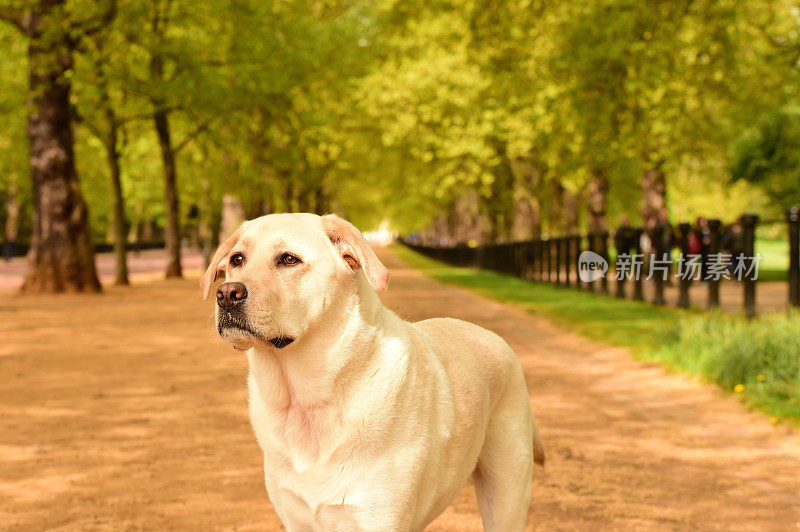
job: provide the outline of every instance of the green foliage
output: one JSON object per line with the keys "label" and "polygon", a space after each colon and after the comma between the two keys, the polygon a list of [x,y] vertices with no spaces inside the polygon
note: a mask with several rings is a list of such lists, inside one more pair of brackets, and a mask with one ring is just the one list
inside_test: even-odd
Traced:
{"label": "green foliage", "polygon": [[758,124],[743,131],[739,139],[733,146],[731,160],[731,176],[736,180],[745,180],[763,188],[778,208],[779,212],[790,206],[800,203],[800,110],[795,108],[778,110],[763,117]]}
{"label": "green foliage", "polygon": [[[218,219],[222,194],[238,195],[249,216],[280,210],[337,211],[368,228],[387,218],[401,231],[417,230],[449,211],[457,198],[476,190],[480,213],[498,238],[509,234],[521,198],[537,198],[544,216],[555,183],[581,195],[591,172],[601,170],[610,182],[608,209],[612,223],[621,212],[636,216],[641,172],[656,166],[666,171],[671,212],[678,218],[751,209],[774,216],[769,200],[798,201],[797,93],[797,6],[782,0],[640,2],[633,0],[590,0],[583,2],[513,0],[361,1],[233,0],[199,3],[186,0],[118,1],[114,21],[74,35],[74,67],[66,73],[72,84],[79,173],[89,203],[96,240],[105,240],[111,210],[106,157],[111,123],[116,123],[128,221],[164,222],[159,143],[153,131],[152,116],[156,110],[167,111],[177,158],[182,215],[197,204],[204,220]],[[0,23],[0,43],[6,52],[0,73],[0,191],[27,172],[27,38],[10,24]],[[63,18],[78,27],[96,19],[108,3],[70,0]],[[0,0],[0,17],[23,3]],[[27,181],[22,179],[21,201],[29,203]],[[520,161],[534,170],[518,172]],[[68,31],[54,24],[51,32]]]}

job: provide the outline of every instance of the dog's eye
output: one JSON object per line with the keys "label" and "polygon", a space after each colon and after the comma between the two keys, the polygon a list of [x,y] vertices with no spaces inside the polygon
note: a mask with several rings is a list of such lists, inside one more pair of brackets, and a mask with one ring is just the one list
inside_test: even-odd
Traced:
{"label": "dog's eye", "polygon": [[233,266],[239,266],[243,263],[244,259],[244,256],[240,253],[236,253],[231,256],[230,260],[230,264]]}
{"label": "dog's eye", "polygon": [[279,259],[279,264],[289,266],[295,265],[301,262],[299,258],[288,253],[284,253]]}

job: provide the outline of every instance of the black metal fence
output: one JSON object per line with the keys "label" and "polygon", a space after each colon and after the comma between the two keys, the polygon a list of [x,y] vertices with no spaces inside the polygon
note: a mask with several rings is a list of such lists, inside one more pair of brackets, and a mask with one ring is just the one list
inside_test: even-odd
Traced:
{"label": "black metal fence", "polygon": [[[738,218],[735,230],[730,227],[724,228],[719,220],[711,219],[702,229],[683,222],[675,230],[667,224],[658,224],[646,230],[640,227],[620,227],[613,235],[606,231],[524,241],[471,246],[464,244],[449,246],[425,245],[408,238],[402,239],[405,245],[426,256],[453,265],[486,269],[532,281],[610,294],[609,277],[613,277],[615,282],[614,293],[616,297],[645,301],[644,281],[652,282],[652,304],[665,305],[665,285],[672,282],[669,273],[675,269],[685,273],[689,266],[692,237],[702,232],[701,269],[720,269],[720,265],[712,262],[729,251],[728,255],[741,255],[746,261],[745,266],[751,265],[756,256],[755,239],[758,215],[744,214]],[[800,209],[793,207],[787,211],[789,247],[788,302],[793,306],[800,307]],[[581,281],[579,258],[583,251],[593,251],[609,265],[606,274],[592,282]],[[748,318],[756,315],[756,290],[757,276],[752,268],[740,280],[743,297],[743,307]],[[730,276],[717,275],[703,278],[707,286],[706,307],[710,309],[720,305],[720,281]],[[620,262],[611,260],[609,249],[614,249],[616,258],[642,257],[640,274],[618,275]],[[693,281],[688,275],[678,276],[678,308],[690,307],[690,286]],[[656,261],[667,274],[645,276],[646,264]],[[679,259],[673,259],[673,250],[680,250]],[[643,249],[643,242],[649,242],[648,249]]]}

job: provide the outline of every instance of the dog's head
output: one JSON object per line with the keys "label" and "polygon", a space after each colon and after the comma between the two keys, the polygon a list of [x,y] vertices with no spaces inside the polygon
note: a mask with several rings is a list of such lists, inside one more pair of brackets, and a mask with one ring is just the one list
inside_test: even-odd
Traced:
{"label": "dog's head", "polygon": [[226,280],[216,290],[216,318],[219,334],[237,348],[246,349],[258,343],[283,348],[299,338],[334,304],[355,293],[358,288],[358,276],[363,274],[374,290],[385,290],[388,279],[388,272],[360,232],[350,223],[334,215],[319,216],[305,213],[268,215],[246,222],[220,246],[200,282],[204,300],[208,297],[212,284],[223,274]]}

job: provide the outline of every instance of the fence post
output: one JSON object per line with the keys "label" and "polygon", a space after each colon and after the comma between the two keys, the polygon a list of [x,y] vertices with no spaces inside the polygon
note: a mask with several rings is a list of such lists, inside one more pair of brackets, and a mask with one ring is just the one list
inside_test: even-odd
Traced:
{"label": "fence post", "polygon": [[564,250],[565,254],[564,259],[565,274],[565,278],[564,283],[566,287],[571,287],[571,281],[570,277],[571,271],[572,254],[573,240],[571,236],[564,237]]}
{"label": "fence post", "polygon": [[[706,255],[706,260],[710,262],[710,256],[719,254],[721,220],[711,218],[708,222],[710,234],[710,241]],[[708,309],[712,309],[719,306],[719,280],[718,276],[707,276],[708,290]],[[704,270],[708,273],[708,267],[704,264]]]}
{"label": "fence post", "polygon": [[[745,214],[741,216],[742,229],[743,227],[744,260],[749,261],[755,260],[754,246],[755,232],[755,228],[758,221],[758,216],[753,214]],[[744,280],[744,304],[746,317],[751,320],[756,314],[756,280],[753,275],[747,275]]]}
{"label": "fence post", "polygon": [[689,223],[680,223],[678,227],[681,237],[680,247],[681,249],[681,256],[679,262],[681,274],[679,281],[679,296],[678,307],[683,308],[689,308],[690,304],[689,297],[689,288],[691,279],[686,274],[686,263],[689,251],[688,239],[691,226]]}
{"label": "fence post", "polygon": [[795,307],[800,307],[800,208],[793,206],[787,210],[787,220],[789,224],[789,251],[790,255],[788,276],[789,278],[789,303]]}
{"label": "fence post", "polygon": [[520,255],[520,276],[522,279],[529,280],[530,256],[530,243],[526,242],[521,246]]}
{"label": "fence post", "polygon": [[556,238],[554,243],[555,247],[555,276],[557,285],[561,285],[562,280],[561,277],[561,264],[562,240],[559,236],[558,238]]}
{"label": "fence post", "polygon": [[[668,249],[665,253],[664,246],[664,227],[658,224],[653,228],[651,242],[655,250],[655,254],[651,260],[660,260],[662,261],[667,259]],[[664,290],[664,286],[665,280],[662,272],[658,271],[658,275],[653,269],[654,274],[653,279],[655,286],[655,294],[653,304],[658,305],[665,305]]]}
{"label": "fence post", "polygon": [[601,279],[601,292],[607,296],[609,292],[608,287],[608,276],[611,272],[611,267],[608,249],[608,241],[609,235],[608,231],[603,231],[598,236],[600,243],[598,250],[598,254],[605,259],[608,264],[608,268],[605,275]]}

